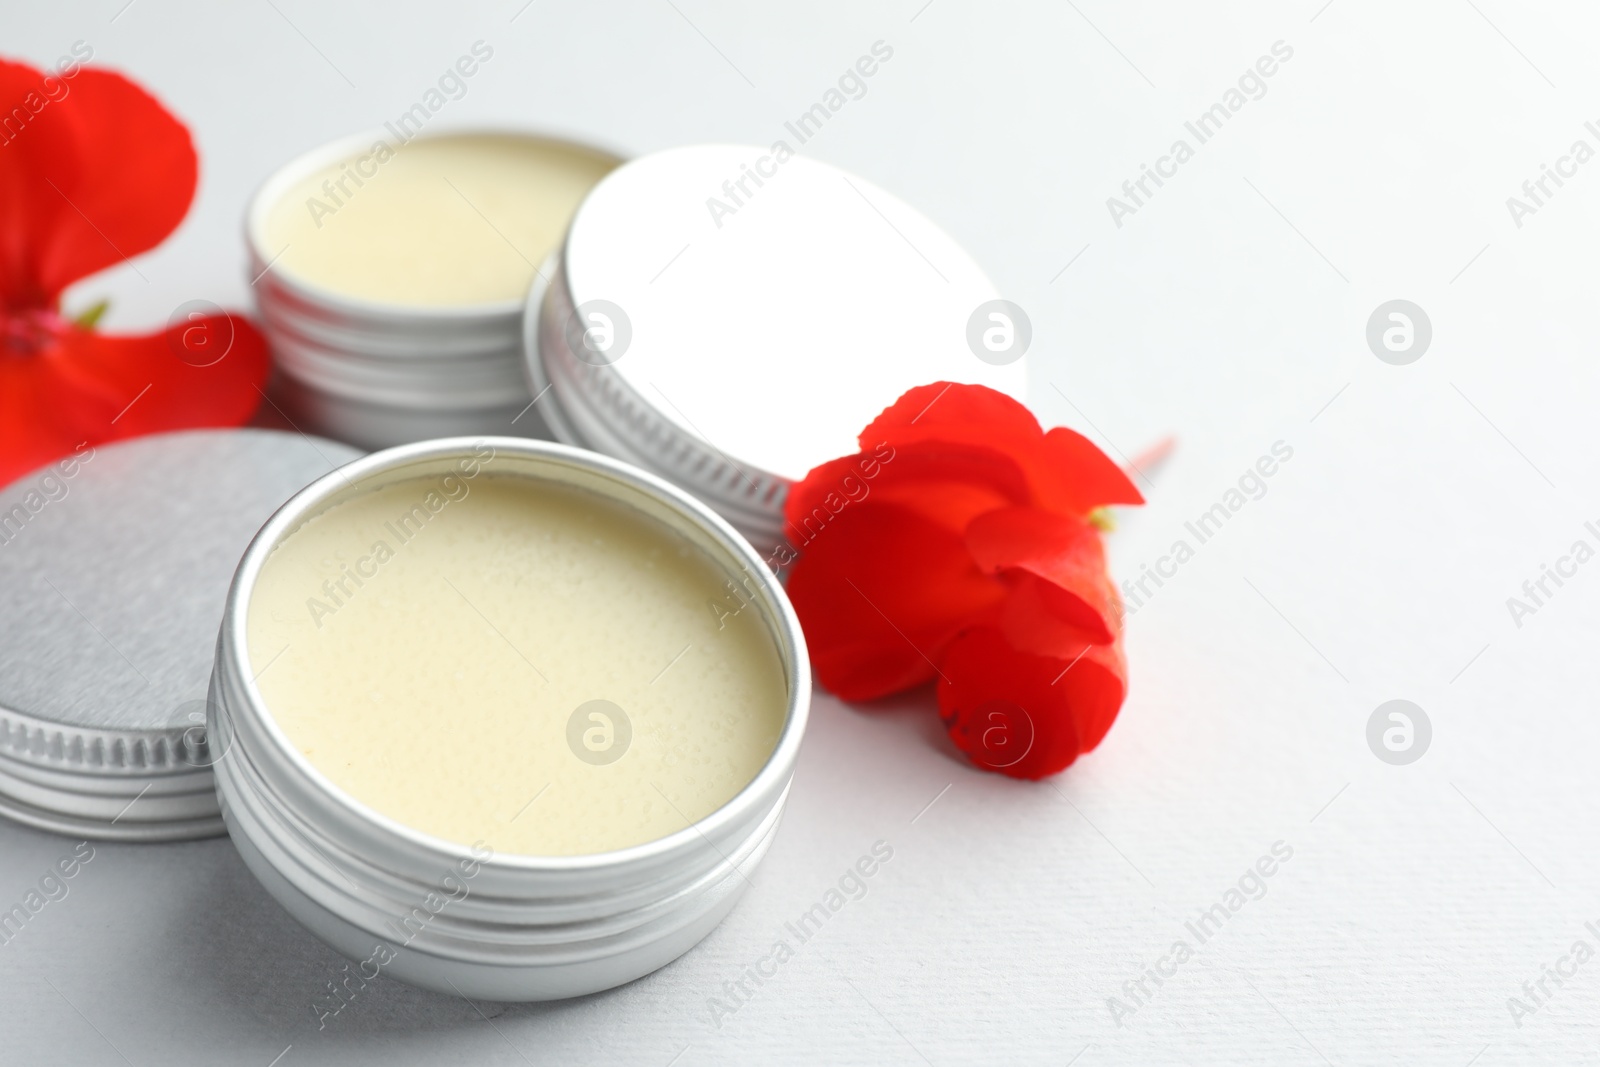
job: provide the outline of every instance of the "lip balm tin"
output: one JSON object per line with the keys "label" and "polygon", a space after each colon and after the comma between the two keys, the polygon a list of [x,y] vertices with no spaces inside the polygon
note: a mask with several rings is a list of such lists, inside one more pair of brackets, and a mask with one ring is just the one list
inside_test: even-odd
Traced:
{"label": "lip balm tin", "polygon": [[[277,264],[286,249],[272,247],[267,234],[269,216],[288,192],[304,178],[394,139],[382,130],[344,138],[303,154],[272,175],[258,190],[248,208],[245,227],[250,271],[262,325],[271,345],[277,373],[273,391],[297,426],[371,450],[429,438],[473,433],[548,436],[531,401],[522,364],[521,320],[524,300],[510,299],[460,305],[412,305],[357,298],[304,280]],[[429,129],[407,142],[456,137],[507,137],[579,151],[611,163],[619,160],[611,153],[570,142],[507,130]],[[544,280],[535,276],[534,289],[542,291]]]}
{"label": "lip balm tin", "polygon": [[256,529],[295,491],[358,453],[342,445],[264,429],[174,432],[80,450],[1,489],[0,493],[0,751],[0,813],[30,825],[63,834],[127,841],[169,841],[222,833],[212,769],[220,750],[207,738],[205,697],[230,576]]}
{"label": "lip balm tin", "polygon": [[909,388],[938,380],[986,385],[1023,400],[1026,390],[1025,353],[1031,331],[1024,318],[1008,351],[995,353],[974,342],[974,321],[985,324],[1000,295],[970,255],[924,215],[874,184],[822,162],[755,146],[699,145],[661,151],[627,162],[601,180],[582,202],[544,285],[530,293],[524,323],[528,378],[540,412],[553,437],[634,463],[696,494],[765,551],[786,540],[782,507],[790,485],[819,463],[857,451],[856,434]]}
{"label": "lip balm tin", "polygon": [[[303,925],[352,960],[420,987],[476,998],[512,1001],[556,999],[598,991],[641,977],[684,953],[728,913],[772,841],[787,796],[810,702],[810,675],[803,637],[786,595],[750,545],[708,507],[660,478],[591,452],[519,438],[460,438],[403,445],[356,460],[303,489],[262,528],[239,564],[224,613],[212,686],[210,732],[228,746],[216,769],[223,816],[242,857],[264,886]],[[485,443],[494,449],[493,477],[520,477],[566,484],[626,504],[680,534],[750,588],[750,605],[769,630],[785,676],[788,711],[775,748],[755,777],[723,807],[680,831],[640,845],[598,854],[555,857],[479,853],[388,819],[337,788],[288,741],[251,676],[247,634],[248,608],[266,558],[300,525],[343,500],[393,483],[445,474]],[[396,943],[395,924],[439,890],[441,876],[465,868],[473,869],[470,894],[440,911],[405,944]]]}

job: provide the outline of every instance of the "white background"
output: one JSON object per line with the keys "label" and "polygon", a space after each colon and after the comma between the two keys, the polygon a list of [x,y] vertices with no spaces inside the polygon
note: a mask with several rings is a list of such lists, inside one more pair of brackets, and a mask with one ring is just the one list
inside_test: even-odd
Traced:
{"label": "white background", "polygon": [[[80,40],[149,87],[194,128],[202,155],[201,191],[182,230],[152,255],[78,285],[68,309],[111,295],[110,329],[155,329],[186,299],[249,306],[240,218],[250,190],[292,154],[399,114],[478,38],[496,50],[448,118],[515,122],[588,136],[633,153],[708,139],[769,142],[880,38],[895,56],[804,151],[867,176],[944,224],[1034,320],[1035,411],[1129,454],[1171,432],[1180,445],[1109,543],[1120,576],[1153,562],[1277,440],[1294,458],[1129,623],[1132,695],[1103,746],[1052,783],[1021,783],[967,769],[944,741],[926,693],[867,712],[819,696],[785,827],[740,908],[702,946],[656,975],[612,993],[546,1006],[473,1005],[380,981],[319,1033],[308,1003],[343,962],[293,923],[252,880],[226,839],[169,847],[99,846],[94,862],[0,954],[0,1061],[89,1064],[722,1063],[1360,1064],[1570,1064],[1600,1061],[1600,963],[1588,962],[1518,1027],[1506,1004],[1600,919],[1595,692],[1600,563],[1589,565],[1517,628],[1505,602],[1600,517],[1594,454],[1597,160],[1516,228],[1504,202],[1600,119],[1595,20],[1578,6],[1479,0],[1120,4],[1116,2],[749,5],[692,0],[339,6],[308,1],[9,3],[0,52],[44,64]],[[1280,39],[1294,57],[1147,205],[1115,227],[1104,203]],[[713,997],[880,838],[895,855],[853,901],[720,1028],[706,1014]],[[1119,1027],[1106,1006],[1279,839],[1295,854],[1213,940]],[[1433,346],[1409,367],[1380,363],[1363,338],[1372,309],[1394,297],[1416,301],[1432,317]],[[1369,714],[1392,697],[1416,701],[1433,721],[1432,748],[1409,767],[1380,763],[1364,740]],[[0,904],[17,901],[72,841],[9,826],[0,830]]]}

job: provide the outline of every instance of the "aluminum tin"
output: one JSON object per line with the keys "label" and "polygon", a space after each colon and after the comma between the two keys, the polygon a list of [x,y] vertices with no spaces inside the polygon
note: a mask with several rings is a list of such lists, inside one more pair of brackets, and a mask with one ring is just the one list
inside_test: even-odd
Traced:
{"label": "aluminum tin", "polygon": [[[522,365],[522,300],[491,301],[473,305],[426,307],[370,301],[323,289],[275,265],[283,250],[266,245],[266,220],[289,188],[302,177],[393,138],[383,130],[345,137],[297,157],[270,177],[256,192],[247,211],[245,226],[251,276],[260,314],[283,380],[274,394],[292,420],[306,429],[368,448],[381,448],[447,434],[515,434],[549,436],[536,412],[514,420],[531,402]],[[619,163],[617,154],[574,141],[503,128],[446,128],[425,130],[411,140],[474,135],[510,136],[578,148]],[[543,279],[536,277],[535,288],[542,293]]]}
{"label": "aluminum tin", "polygon": [[[555,999],[599,991],[636,979],[671,961],[703,938],[731,908],[772,840],[788,793],[810,703],[810,673],[801,629],[784,592],[747,541],[705,505],[653,475],[592,452],[514,437],[425,440],[357,460],[302,490],[264,526],[241,560],[225,610],[212,685],[210,732],[229,746],[215,769],[223,815],[242,856],[264,886],[312,932],[354,961],[368,961],[381,945],[394,954],[381,970],[408,983],[442,992],[504,1002]],[[608,496],[667,524],[754,586],[754,604],[778,648],[789,691],[786,721],[772,755],[753,780],[726,805],[692,826],[656,841],[607,853],[562,858],[496,854],[482,862],[468,896],[440,912],[407,944],[397,944],[389,925],[421,904],[446,872],[474,859],[472,850],[401,825],[343,793],[295,749],[266,707],[249,668],[246,626],[249,604],[263,564],[274,548],[304,522],[342,500],[392,483],[444,472],[482,443],[494,448],[493,475],[558,481]]]}
{"label": "aluminum tin", "polygon": [[740,464],[659,416],[659,412],[608,367],[590,365],[574,356],[562,334],[573,309],[563,270],[557,264],[548,294],[531,295],[525,330],[530,388],[539,399],[535,406],[551,436],[560,441],[604,453],[653,472],[689,490],[712,507],[764,553],[782,539],[781,507],[789,485],[788,480]]}
{"label": "aluminum tin", "polygon": [[53,463],[0,491],[0,592],[8,606],[0,618],[0,814],[58,833],[117,840],[158,841],[212,836],[222,832],[211,765],[215,757],[204,730],[206,683],[229,579],[253,533],[293,492],[357,453],[341,445],[261,429],[171,433],[103,446],[66,465]]}
{"label": "aluminum tin", "polygon": [[[452,342],[399,355],[385,352],[382,344],[368,340],[364,347],[333,347],[331,332],[308,331],[272,305],[267,292],[259,296],[266,331],[271,341],[279,375],[272,393],[295,425],[372,450],[433,438],[471,434],[551,437],[527,387],[519,333],[509,346],[499,337],[490,349],[479,331],[467,331]],[[537,275],[531,290],[542,294],[546,281]]]}
{"label": "aluminum tin", "polygon": [[492,408],[451,409],[446,407],[402,406],[345,396],[332,391],[316,389],[286,374],[280,374],[271,387],[271,396],[295,425],[338,427],[341,439],[370,450],[393,447],[396,440],[424,440],[470,434],[487,425],[506,435],[548,436],[537,413],[528,402]]}
{"label": "aluminum tin", "polygon": [[[801,156],[779,164],[782,176],[760,187],[733,219],[707,212],[707,195],[767,149],[701,144],[668,150],[628,162],[601,181],[578,209],[543,293],[531,294],[522,328],[530,388],[552,437],[632,462],[683,487],[716,509],[764,552],[785,542],[783,506],[792,482],[817,465],[856,450],[855,433],[910,387],[942,380],[983,384],[1023,398],[1027,372],[1021,359],[997,366],[971,348],[969,318],[999,294],[971,257],[924,215],[863,179]],[[573,351],[575,310],[591,301],[614,306],[630,319],[631,346],[610,363]]]}

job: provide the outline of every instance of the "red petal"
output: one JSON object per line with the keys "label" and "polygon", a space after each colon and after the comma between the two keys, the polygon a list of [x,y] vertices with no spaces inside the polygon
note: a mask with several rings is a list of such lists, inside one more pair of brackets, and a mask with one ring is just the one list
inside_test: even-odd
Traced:
{"label": "red petal", "polygon": [[[75,123],[68,121],[43,121],[43,116],[58,105],[48,102],[43,74],[30,66],[0,61],[0,164],[0,315],[8,308],[36,308],[53,306],[55,293],[42,287],[38,262],[62,211],[71,209],[50,184],[49,173],[61,178],[70,173],[73,186],[82,166]],[[17,126],[17,109],[31,117],[25,125]],[[52,92],[60,93],[59,83],[51,82]],[[36,115],[30,105],[40,109]]]}
{"label": "red petal", "polygon": [[1054,427],[1045,434],[1044,463],[1057,473],[1052,492],[1056,508],[1083,515],[1095,507],[1112,504],[1141,505],[1144,499],[1128,474],[1087,438],[1067,427]]}
{"label": "red petal", "polygon": [[802,542],[850,501],[852,505],[867,500],[895,504],[959,534],[976,515],[998,508],[1029,502],[1030,490],[1020,465],[1005,455],[990,448],[927,442],[896,450],[871,451],[824,463],[791,488],[784,504],[790,537]]}
{"label": "red petal", "polygon": [[939,707],[953,742],[978,766],[1017,778],[1037,779],[1059,772],[1100,742],[1115,717],[1125,695],[1126,668],[1119,645],[1093,645],[1074,663],[1017,651],[996,629],[984,627],[966,632],[951,643],[940,660]]}
{"label": "red petal", "polygon": [[1027,573],[1016,573],[1008,581],[1009,590],[998,617],[1000,627],[1009,642],[1020,651],[1069,661],[1077,658],[1087,645],[1102,645],[1114,640],[1118,619],[1112,618],[1110,632],[1098,616],[1086,613],[1083,602],[1064,593],[1052,584]]}
{"label": "red petal", "polygon": [[933,664],[945,644],[964,626],[993,613],[1004,594],[1002,586],[976,569],[961,537],[903,508],[874,501],[845,508],[806,545],[790,576],[787,590],[804,628],[813,664],[823,685],[845,700],[877,698],[927,681],[936,674]]}
{"label": "red petal", "polygon": [[865,454],[840,457],[813,468],[802,480],[791,485],[784,502],[785,519],[789,526],[788,536],[799,543],[812,537],[843,508],[862,499],[871,492],[871,481],[879,475],[881,467],[874,457]]}
{"label": "red petal", "polygon": [[1019,571],[1041,580],[1024,587],[1036,604],[1060,621],[1083,631],[1098,644],[1112,641],[1120,615],[1120,600],[1107,572],[1103,546],[1098,531],[1081,519],[1030,508],[1009,508],[989,512],[976,518],[966,529],[966,542],[979,567],[992,572]]}
{"label": "red petal", "polygon": [[48,77],[22,64],[0,66],[0,105],[9,116],[19,108],[31,118],[17,129],[4,131],[12,139],[0,147],[0,187],[6,203],[0,229],[8,235],[0,278],[5,303],[53,306],[60,291],[72,282],[155,247],[180,224],[192,200],[197,182],[197,158],[188,130],[149,93],[119,74],[85,68],[69,78]]}
{"label": "red petal", "polygon": [[111,336],[74,329],[60,336],[55,345],[38,353],[0,358],[0,484],[4,484],[87,443],[93,444],[167,430],[243,424],[259,404],[269,367],[267,345],[259,332],[241,315],[203,317],[165,332],[142,336]]}
{"label": "red petal", "polygon": [[994,451],[1012,458],[1026,475],[1035,502],[1053,509],[1081,515],[1102,504],[1142,504],[1143,498],[1123,471],[1083,435],[1061,427],[1046,434],[1028,408],[1009,396],[984,386],[939,382],[911,389],[864,429],[858,441],[866,451],[884,444],[897,451],[925,442],[937,442],[945,446],[965,446]]}

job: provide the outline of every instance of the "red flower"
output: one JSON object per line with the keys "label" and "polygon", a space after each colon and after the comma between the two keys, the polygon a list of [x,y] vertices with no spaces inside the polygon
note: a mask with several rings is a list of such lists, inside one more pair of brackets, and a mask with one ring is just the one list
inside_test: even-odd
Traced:
{"label": "red flower", "polygon": [[149,94],[119,74],[79,68],[73,60],[47,74],[28,66],[0,61],[0,485],[81,445],[175,428],[238,424],[251,417],[270,364],[264,340],[241,315],[186,314],[162,332],[139,336],[104,336],[91,331],[93,312],[77,323],[62,317],[59,298],[68,284],[155,247],[180,224],[193,198],[197,177],[196,154],[187,129]]}
{"label": "red flower", "polygon": [[1091,514],[1098,506],[1144,502],[1129,478],[1088,439],[1064,427],[1045,432],[1023,404],[986,387],[939,382],[910,390],[861,432],[862,453],[822,464],[792,488],[785,505],[790,534],[801,549],[787,588],[802,623],[820,682],[845,700],[872,699],[938,678],[938,705],[953,741],[977,764],[1015,777],[1038,778],[1058,772],[1101,741],[1120,707],[1127,684],[1121,641],[1121,606]]}

